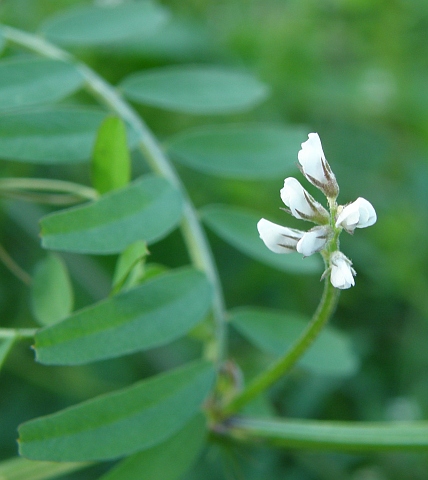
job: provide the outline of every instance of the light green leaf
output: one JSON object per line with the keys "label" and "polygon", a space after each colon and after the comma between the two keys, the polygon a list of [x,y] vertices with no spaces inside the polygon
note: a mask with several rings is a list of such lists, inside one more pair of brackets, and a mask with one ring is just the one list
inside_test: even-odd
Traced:
{"label": "light green leaf", "polygon": [[231,424],[231,435],[240,438],[244,437],[255,442],[262,442],[266,441],[277,446],[287,448],[312,449],[356,452],[385,451],[396,450],[426,452],[428,447],[428,422],[351,422],[281,419],[269,419],[245,417],[236,417]]}
{"label": "light green leaf", "polygon": [[217,66],[169,66],[133,74],[125,79],[120,86],[126,96],[130,99],[140,103],[175,111],[193,114],[220,114],[238,112],[247,110],[255,106],[266,98],[268,91],[267,87],[251,75]]}
{"label": "light green leaf", "polygon": [[45,258],[37,263],[31,286],[31,304],[33,313],[35,317],[41,325],[49,325],[61,320],[67,316],[72,311],[73,305],[73,290],[66,266],[60,257],[56,255],[50,254]]}
{"label": "light green leaf", "polygon": [[[18,337],[18,335],[4,339],[0,339],[0,369],[1,369],[6,359],[14,344]],[[1,480],[1,476],[0,479]]]}
{"label": "light green leaf", "polygon": [[304,258],[299,254],[293,253],[284,255],[276,254],[268,250],[258,235],[256,226],[261,217],[250,211],[239,208],[220,205],[211,205],[203,208],[201,213],[204,221],[208,226],[224,240],[251,257],[277,269],[292,273],[309,274],[321,271],[322,267],[322,263],[320,259],[315,256]]}
{"label": "light green leaf", "polygon": [[88,5],[76,7],[62,12],[48,20],[42,27],[41,31],[47,38],[56,43],[69,46],[96,46],[106,44],[110,44],[133,37],[142,37],[151,35],[168,20],[168,13],[166,9],[151,1],[140,1],[138,2],[124,2],[114,5]]}
{"label": "light green leaf", "polygon": [[93,154],[92,163],[92,182],[96,190],[102,194],[115,189],[123,187],[129,183],[131,172],[131,162],[127,143],[125,123],[118,117],[108,117],[103,122],[99,128]]}
{"label": "light green leaf", "polygon": [[23,458],[16,457],[0,462],[0,480],[44,480],[55,479],[62,475],[83,469],[89,465],[88,463],[78,463],[74,462],[70,463],[66,462],[42,462],[30,460]]}
{"label": "light green leaf", "polygon": [[141,241],[137,241],[129,246],[119,257],[116,266],[113,278],[113,290],[116,294],[126,284],[127,288],[134,278],[133,272],[135,274],[138,281],[139,274],[143,274],[143,265],[146,257],[149,253],[145,242]]}
{"label": "light green leaf", "polygon": [[95,140],[97,129],[107,114],[103,111],[90,109],[58,107],[59,108],[45,108],[0,116],[0,157],[6,159],[45,164],[54,164],[73,163],[85,161],[90,158]]}
{"label": "light green leaf", "polygon": [[138,240],[143,240],[150,244],[164,237],[176,227],[181,217],[182,211],[182,195],[164,179],[153,175],[146,175],[123,188],[106,194],[96,201],[46,216],[41,221],[42,246],[45,248],[73,252],[99,254],[109,254],[121,252],[132,243]]}
{"label": "light green leaf", "polygon": [[254,178],[283,176],[288,172],[296,168],[297,155],[302,141],[305,137],[304,131],[298,127],[283,127],[264,124],[250,124],[246,125],[227,125],[200,127],[181,133],[168,140],[167,149],[180,163],[205,173],[234,178]]}
{"label": "light green leaf", "polygon": [[207,313],[211,304],[212,289],[205,276],[200,272],[190,269],[184,269],[158,276],[139,286],[102,301],[75,313],[61,322],[41,330],[36,334],[35,341],[36,359],[43,364],[70,365],[83,364],[102,359],[111,358],[164,345],[188,333]]}
{"label": "light green leaf", "polygon": [[191,466],[200,453],[204,445],[204,441],[207,434],[206,420],[202,414],[198,414],[194,419],[175,435],[166,441],[147,450],[138,453],[124,460],[98,480],[141,480],[142,471],[144,473],[144,480],[175,480],[181,478]]}
{"label": "light green leaf", "polygon": [[[245,309],[238,309],[233,312],[230,319],[231,324],[246,338],[253,344],[265,352],[279,356],[284,354],[294,341],[298,339],[311,319],[296,314],[275,312],[263,309],[247,308]],[[352,346],[347,336],[331,327],[327,326],[299,361],[298,365],[320,374],[343,376],[354,374],[358,369],[359,364],[358,359],[353,351]]]}
{"label": "light green leaf", "polygon": [[154,446],[166,440],[180,430],[200,409],[213,384],[215,372],[213,366],[205,362],[195,362],[179,368],[139,382],[130,387],[89,400],[51,415],[39,418],[25,423],[19,427],[20,438],[19,442],[20,454],[30,459],[57,461],[79,461],[112,459],[131,454]]}
{"label": "light green leaf", "polygon": [[26,57],[0,61],[0,110],[16,108],[32,105],[54,102],[63,98],[79,89],[82,85],[84,80],[82,76],[73,65],[65,62],[41,58]]}

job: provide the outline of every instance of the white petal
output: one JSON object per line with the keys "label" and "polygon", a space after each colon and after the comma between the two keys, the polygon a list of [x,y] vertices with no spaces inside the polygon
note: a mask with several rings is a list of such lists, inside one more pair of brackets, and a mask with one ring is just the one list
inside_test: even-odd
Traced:
{"label": "white petal", "polygon": [[328,232],[326,228],[322,227],[315,227],[304,234],[302,238],[298,242],[296,248],[299,253],[306,257],[311,255],[323,249],[326,244],[328,240]]}
{"label": "white petal", "polygon": [[325,181],[325,176],[322,164],[323,159],[325,162],[325,157],[320,139],[318,133],[309,133],[307,141],[301,144],[302,149],[298,153],[298,160],[303,169],[305,174],[309,175],[323,184]]}
{"label": "white petal", "polygon": [[336,227],[342,226],[346,230],[351,233],[357,228],[364,228],[373,225],[377,219],[376,213],[372,205],[368,201],[360,197],[357,200],[348,205],[343,208],[336,221]]}
{"label": "white petal", "polygon": [[332,285],[336,288],[343,289],[347,289],[355,285],[354,276],[356,272],[352,267],[352,262],[343,254],[338,251],[332,254],[331,259],[331,273],[330,278]]}
{"label": "white petal", "polygon": [[303,235],[305,233],[298,230],[285,227],[278,225],[263,218],[258,222],[257,227],[260,237],[268,248],[275,253],[290,253],[295,251],[297,243]]}

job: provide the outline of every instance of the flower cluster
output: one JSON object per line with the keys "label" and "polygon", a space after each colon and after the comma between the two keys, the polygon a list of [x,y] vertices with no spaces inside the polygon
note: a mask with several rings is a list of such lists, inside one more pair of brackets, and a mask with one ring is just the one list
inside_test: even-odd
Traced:
{"label": "flower cluster", "polygon": [[321,253],[326,263],[326,269],[322,278],[329,274],[332,285],[340,289],[347,289],[355,284],[354,277],[356,273],[352,267],[352,263],[339,249],[339,235],[343,229],[353,235],[355,228],[363,228],[373,225],[377,218],[374,208],[368,201],[361,197],[345,206],[337,205],[336,200],[339,192],[339,188],[335,176],[326,160],[318,134],[310,133],[306,142],[302,143],[302,147],[298,154],[299,168],[308,181],[322,191],[328,200],[329,210],[325,208],[311,196],[295,178],[289,177],[284,180],[284,186],[280,192],[281,199],[286,206],[285,210],[296,218],[313,222],[316,226],[307,231],[303,231],[278,225],[262,218],[257,225],[260,237],[268,248],[276,253],[288,253],[296,251],[307,257],[317,252]]}

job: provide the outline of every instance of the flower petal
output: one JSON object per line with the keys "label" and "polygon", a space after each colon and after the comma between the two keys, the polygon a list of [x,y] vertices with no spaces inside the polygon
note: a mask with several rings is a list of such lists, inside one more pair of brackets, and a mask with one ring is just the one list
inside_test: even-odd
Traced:
{"label": "flower petal", "polygon": [[301,239],[297,242],[296,250],[300,253],[305,257],[309,256],[323,249],[327,242],[329,238],[330,230],[328,227],[315,227],[304,234]]}
{"label": "flower petal", "polygon": [[350,233],[354,232],[355,228],[364,228],[372,225],[377,221],[377,216],[373,206],[368,201],[361,197],[360,196],[357,200],[348,205],[346,205],[338,216],[336,222],[336,227],[342,227]]}
{"label": "flower petal", "polygon": [[330,280],[332,284],[335,288],[342,289],[347,289],[355,285],[354,275],[356,275],[355,270],[351,267],[352,263],[341,251],[335,251],[331,256],[331,269]]}
{"label": "flower petal", "polygon": [[275,253],[290,253],[296,250],[297,243],[304,234],[302,231],[281,226],[263,218],[258,222],[257,227],[260,237],[268,248]]}

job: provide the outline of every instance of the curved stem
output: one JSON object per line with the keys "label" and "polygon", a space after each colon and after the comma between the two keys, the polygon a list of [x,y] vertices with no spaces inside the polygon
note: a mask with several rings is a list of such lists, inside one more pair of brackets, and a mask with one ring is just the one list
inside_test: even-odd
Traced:
{"label": "curved stem", "polygon": [[0,328],[0,339],[7,339],[14,338],[18,339],[33,338],[37,331],[37,329],[24,329],[16,328],[18,329],[10,328]]}
{"label": "curved stem", "polygon": [[30,275],[19,266],[15,261],[9,254],[1,244],[0,246],[0,260],[9,270],[11,272],[26,285],[30,285],[32,280]]}
{"label": "curved stem", "polygon": [[184,199],[184,212],[181,230],[193,264],[204,271],[212,284],[214,289],[214,296],[213,309],[215,324],[215,348],[209,348],[211,359],[220,365],[225,355],[225,341],[224,302],[219,278],[210,247],[198,218],[196,211],[178,175],[152,133],[135,111],[119,94],[113,87],[86,65],[76,60],[73,56],[38,37],[7,26],[1,26],[1,33],[5,38],[14,43],[46,57],[74,64],[85,80],[87,89],[100,101],[131,126],[137,135],[140,149],[153,170],[166,178],[181,191]]}
{"label": "curved stem", "polygon": [[334,312],[340,292],[340,291],[332,286],[329,278],[325,278],[324,288],[321,300],[315,313],[308,325],[301,335],[284,355],[276,361],[266,370],[258,376],[239,394],[225,407],[222,413],[227,416],[234,414],[242,407],[273,384],[289,371],[309,347],[319,334]]}

